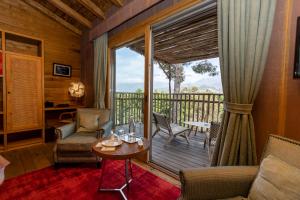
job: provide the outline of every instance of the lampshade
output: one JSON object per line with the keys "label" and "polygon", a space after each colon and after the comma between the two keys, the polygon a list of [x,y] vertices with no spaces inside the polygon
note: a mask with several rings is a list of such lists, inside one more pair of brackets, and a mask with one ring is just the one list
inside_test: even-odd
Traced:
{"label": "lampshade", "polygon": [[70,84],[71,86],[69,88],[69,92],[72,97],[80,98],[80,97],[84,96],[85,92],[85,87],[83,83],[81,82],[71,82]]}

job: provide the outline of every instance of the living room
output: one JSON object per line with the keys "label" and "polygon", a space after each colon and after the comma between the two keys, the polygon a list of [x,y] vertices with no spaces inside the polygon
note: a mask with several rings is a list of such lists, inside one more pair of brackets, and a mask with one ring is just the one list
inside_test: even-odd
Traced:
{"label": "living room", "polygon": [[[300,73],[300,2],[296,0],[255,0],[249,1],[233,0],[99,0],[0,0],[0,104],[0,199],[230,199],[300,199],[300,131],[299,127]],[[196,77],[220,78],[221,90],[202,90],[198,81],[196,87],[177,88],[185,71],[188,75],[193,69]],[[155,90],[157,68],[164,77],[159,88],[164,83],[168,89],[159,91]],[[125,92],[117,90],[126,84],[125,79],[131,84]],[[138,77],[141,83],[141,89],[135,90],[139,82],[134,82]],[[187,82],[192,77],[186,75]]]}

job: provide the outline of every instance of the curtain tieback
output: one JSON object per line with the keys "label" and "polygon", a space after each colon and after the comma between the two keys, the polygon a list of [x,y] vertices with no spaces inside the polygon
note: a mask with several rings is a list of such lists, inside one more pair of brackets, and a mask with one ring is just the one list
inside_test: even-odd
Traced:
{"label": "curtain tieback", "polygon": [[251,114],[252,109],[253,105],[254,104],[240,104],[234,103],[224,102],[224,110],[225,110],[232,113],[241,114]]}

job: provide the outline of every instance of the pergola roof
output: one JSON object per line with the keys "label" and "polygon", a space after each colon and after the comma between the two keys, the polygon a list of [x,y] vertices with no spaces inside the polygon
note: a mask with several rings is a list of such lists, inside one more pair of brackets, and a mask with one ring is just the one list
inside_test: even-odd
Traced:
{"label": "pergola roof", "polygon": [[[153,31],[154,51],[154,59],[162,61],[167,63],[174,64],[190,62],[192,61],[218,57],[218,42],[217,19],[217,8],[215,3],[206,7],[202,11],[195,15],[188,18]],[[144,40],[140,41],[132,44],[130,44],[129,48],[142,54],[144,54]]]}

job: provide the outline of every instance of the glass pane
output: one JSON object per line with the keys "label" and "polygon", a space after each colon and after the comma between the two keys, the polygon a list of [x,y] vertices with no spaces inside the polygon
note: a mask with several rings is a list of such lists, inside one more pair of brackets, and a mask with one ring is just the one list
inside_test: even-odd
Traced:
{"label": "glass pane", "polygon": [[116,131],[120,130],[126,133],[134,132],[138,136],[144,136],[144,114],[143,110],[144,104],[144,66],[145,60],[144,55],[144,38],[140,38],[122,47],[115,50],[116,64],[116,87],[114,104],[115,106],[115,121]]}

